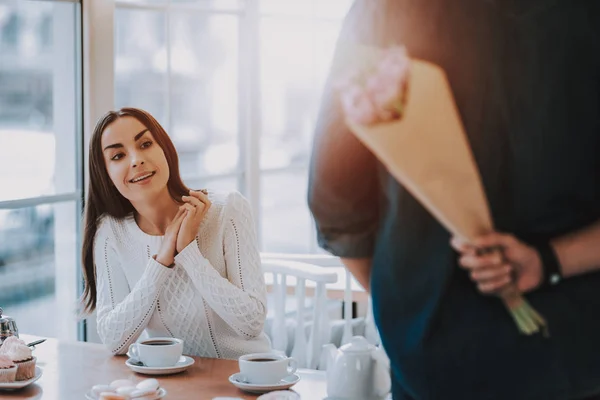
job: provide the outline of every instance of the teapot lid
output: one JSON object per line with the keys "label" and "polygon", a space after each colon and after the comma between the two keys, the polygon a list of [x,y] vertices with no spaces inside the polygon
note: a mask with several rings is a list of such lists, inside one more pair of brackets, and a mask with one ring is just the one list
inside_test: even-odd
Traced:
{"label": "teapot lid", "polygon": [[353,336],[350,342],[340,347],[340,350],[345,353],[359,353],[371,351],[374,347],[362,336]]}

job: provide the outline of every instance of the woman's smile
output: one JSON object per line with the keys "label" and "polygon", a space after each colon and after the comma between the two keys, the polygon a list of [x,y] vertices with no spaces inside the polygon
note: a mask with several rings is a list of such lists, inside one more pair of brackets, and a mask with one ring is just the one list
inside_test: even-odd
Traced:
{"label": "woman's smile", "polygon": [[144,171],[146,172],[141,172],[136,174],[133,178],[128,181],[129,183],[134,184],[144,185],[149,184],[156,173],[156,171]]}

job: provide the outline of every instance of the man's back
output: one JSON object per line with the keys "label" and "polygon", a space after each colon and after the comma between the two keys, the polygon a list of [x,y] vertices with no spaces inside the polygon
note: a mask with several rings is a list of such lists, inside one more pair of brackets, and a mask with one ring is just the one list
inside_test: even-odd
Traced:
{"label": "man's back", "polygon": [[[326,96],[318,126],[311,179],[311,198],[322,245],[340,256],[373,256],[371,283],[376,319],[386,349],[392,361],[395,386],[394,399],[571,399],[600,391],[600,320],[599,273],[566,280],[557,287],[532,292],[527,298],[548,320],[551,338],[521,336],[499,299],[480,295],[466,273],[457,268],[456,255],[448,244],[450,236],[416,200],[395,182],[345,130],[331,99]],[[393,43],[406,44],[410,55],[440,64],[446,71],[478,165],[497,229],[513,233],[524,241],[552,238],[584,227],[600,219],[600,161],[595,161],[600,147],[600,66],[598,34],[599,9],[594,0],[569,0],[487,1],[401,0],[379,1],[358,1],[350,13],[340,40],[352,35],[363,43],[382,46]],[[338,192],[326,190],[330,177],[338,177]],[[355,153],[345,152],[340,162],[339,146],[349,146]],[[337,221],[349,209],[347,223]],[[338,141],[326,139],[335,134]]]}

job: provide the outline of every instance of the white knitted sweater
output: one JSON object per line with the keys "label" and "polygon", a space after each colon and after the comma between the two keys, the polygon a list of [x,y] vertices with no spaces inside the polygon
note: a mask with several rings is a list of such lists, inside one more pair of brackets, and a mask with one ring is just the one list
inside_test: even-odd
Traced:
{"label": "white knitted sweater", "polygon": [[209,357],[234,359],[243,354],[270,351],[270,341],[263,331],[266,314],[266,291],[251,211],[247,201],[240,193],[220,194],[208,192],[212,205],[201,224],[197,238],[175,257],[175,266],[169,270],[151,257],[158,252],[163,236],[148,235],[139,228],[132,214],[123,219],[102,216],[94,242],[94,255],[97,283],[97,324],[100,338],[115,355],[127,352],[129,345],[137,340],[145,329],[149,337],[166,336],[184,339],[184,354]]}

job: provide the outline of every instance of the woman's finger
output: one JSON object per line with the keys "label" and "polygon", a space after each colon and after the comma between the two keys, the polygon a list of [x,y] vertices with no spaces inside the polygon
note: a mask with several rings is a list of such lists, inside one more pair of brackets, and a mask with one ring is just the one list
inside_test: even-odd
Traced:
{"label": "woman's finger", "polygon": [[476,269],[492,267],[496,267],[501,264],[502,264],[503,260],[500,253],[495,253],[485,254],[480,256],[476,255],[463,255],[459,260],[459,264],[463,267],[469,269]]}
{"label": "woman's finger", "polygon": [[181,225],[186,216],[187,216],[188,212],[186,209],[182,209],[180,214],[174,221],[174,223],[175,227],[179,228]]}
{"label": "woman's finger", "polygon": [[190,190],[190,195],[193,196],[202,202],[209,208],[212,204],[207,194],[203,191],[198,191]]}
{"label": "woman's finger", "polygon": [[196,197],[194,196],[183,196],[183,198],[186,202],[190,202],[186,204],[193,204],[195,208],[196,212],[194,216],[195,216],[197,224],[198,223],[200,223],[204,216],[206,212],[206,210],[211,206],[206,204]]}
{"label": "woman's finger", "polygon": [[190,203],[186,203],[181,206],[181,207],[188,211],[188,215],[192,215],[195,214],[196,210],[196,207],[190,204]]}
{"label": "woman's finger", "polygon": [[203,190],[190,190],[190,195],[195,197],[204,202],[206,200],[208,200],[208,195],[204,188]]}
{"label": "woman's finger", "polygon": [[175,221],[179,218],[182,218],[185,211],[186,210],[181,207],[179,207],[178,211],[173,220],[174,221]]}
{"label": "woman's finger", "polygon": [[187,212],[184,208],[180,207],[176,215],[167,228],[166,234],[167,233],[171,233],[171,234],[177,231],[183,220]]}
{"label": "woman's finger", "polygon": [[200,191],[194,191],[190,190],[190,195],[192,196],[184,196],[185,198],[189,198],[194,199],[204,204],[205,210],[207,210],[211,207],[212,203],[211,202],[206,194]]}
{"label": "woman's finger", "polygon": [[170,226],[171,225],[173,225],[177,224],[177,222],[183,219],[186,211],[184,208],[180,207],[179,208],[177,213],[171,222]]}
{"label": "woman's finger", "polygon": [[196,197],[194,196],[183,196],[182,199],[184,201],[188,204],[190,204],[201,209],[206,206],[205,205],[204,202],[203,202]]}

